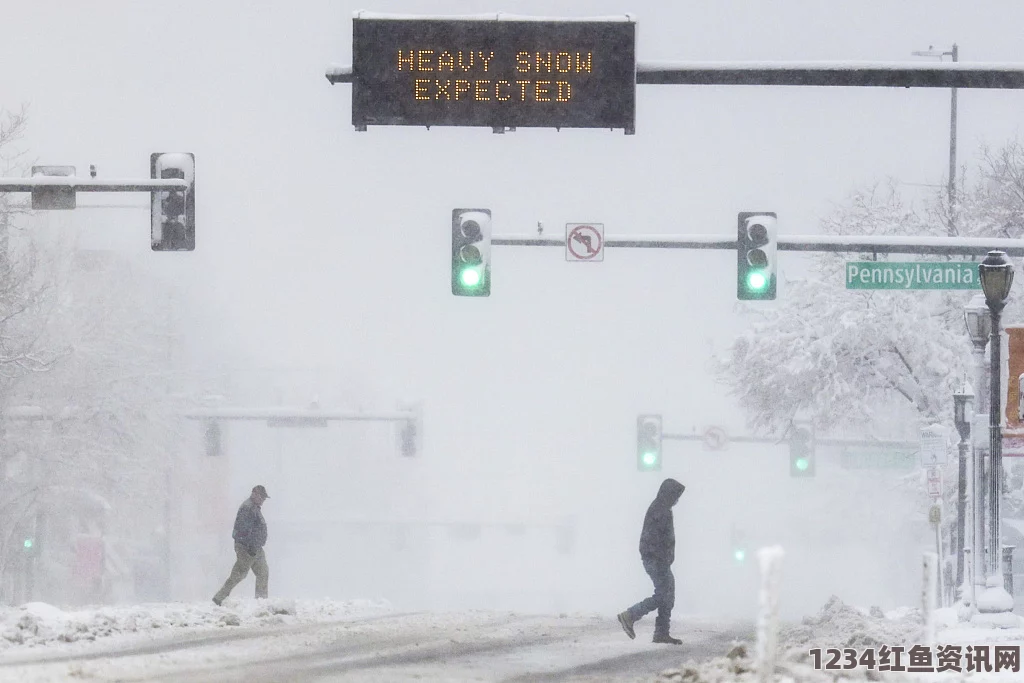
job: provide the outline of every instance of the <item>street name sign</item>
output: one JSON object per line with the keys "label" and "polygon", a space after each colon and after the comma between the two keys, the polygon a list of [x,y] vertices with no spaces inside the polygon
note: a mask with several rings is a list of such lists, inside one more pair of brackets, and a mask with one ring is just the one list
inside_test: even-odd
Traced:
{"label": "street name sign", "polygon": [[845,469],[886,469],[907,471],[915,469],[918,465],[917,451],[909,450],[853,449],[847,448],[840,453],[840,466]]}
{"label": "street name sign", "polygon": [[846,263],[845,278],[847,289],[880,289],[887,290],[910,289],[918,290],[939,289],[981,289],[977,262],[921,262],[856,261]]}
{"label": "street name sign", "polygon": [[622,128],[632,134],[635,123],[635,92],[636,86],[635,23],[626,15],[609,19],[507,20],[503,19],[413,18],[366,13],[353,18],[353,74],[352,121],[357,128],[369,125],[398,125],[449,126]]}

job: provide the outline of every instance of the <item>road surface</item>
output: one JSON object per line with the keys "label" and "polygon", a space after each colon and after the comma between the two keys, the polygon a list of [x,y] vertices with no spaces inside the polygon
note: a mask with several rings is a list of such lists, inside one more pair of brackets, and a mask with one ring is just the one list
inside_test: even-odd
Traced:
{"label": "road surface", "polygon": [[681,647],[649,643],[654,619],[640,621],[636,641],[628,640],[613,617],[528,615],[512,613],[476,611],[472,612],[388,614],[349,620],[286,626],[226,629],[114,648],[97,641],[88,650],[62,653],[42,651],[0,659],[0,681],[57,681],[66,680],[123,681],[277,683],[283,681],[421,681],[550,682],[561,681],[648,681],[665,669],[676,668],[689,659],[701,661],[726,654],[732,641],[752,638],[752,625],[682,617],[673,621],[674,634],[683,640]]}

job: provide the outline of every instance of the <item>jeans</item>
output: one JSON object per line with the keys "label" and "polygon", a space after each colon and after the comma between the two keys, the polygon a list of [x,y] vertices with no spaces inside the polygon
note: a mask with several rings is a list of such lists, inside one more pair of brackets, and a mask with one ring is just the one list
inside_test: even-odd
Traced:
{"label": "jeans", "polygon": [[627,610],[634,622],[653,611],[657,610],[655,625],[655,635],[668,635],[671,615],[674,606],[675,592],[675,584],[670,565],[656,560],[643,559],[643,564],[654,585],[654,594],[632,606]]}
{"label": "jeans", "polygon": [[221,601],[227,597],[236,585],[246,577],[251,568],[256,578],[255,598],[268,598],[269,570],[263,548],[259,548],[255,554],[250,553],[246,547],[236,541],[235,545],[236,561],[227,580],[214,597],[216,601]]}

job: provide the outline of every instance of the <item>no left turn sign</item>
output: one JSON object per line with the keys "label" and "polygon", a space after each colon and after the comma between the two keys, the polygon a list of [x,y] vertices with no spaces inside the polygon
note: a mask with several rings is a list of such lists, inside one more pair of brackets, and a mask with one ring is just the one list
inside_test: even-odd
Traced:
{"label": "no left turn sign", "polygon": [[594,223],[566,223],[566,261],[603,261],[604,231],[604,224]]}
{"label": "no left turn sign", "polygon": [[703,432],[703,443],[705,448],[709,450],[723,450],[727,448],[729,444],[729,439],[727,431],[723,428],[718,426],[710,426]]}

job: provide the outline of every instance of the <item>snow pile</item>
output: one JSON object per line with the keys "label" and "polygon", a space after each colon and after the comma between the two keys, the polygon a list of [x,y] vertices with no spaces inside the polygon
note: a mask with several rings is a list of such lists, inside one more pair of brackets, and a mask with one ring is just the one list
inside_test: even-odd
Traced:
{"label": "snow pile", "polygon": [[211,602],[195,603],[158,603],[129,606],[102,606],[69,611],[41,602],[28,603],[16,608],[0,608],[0,652],[16,646],[34,646],[94,640],[111,636],[143,633],[194,632],[226,627],[295,624],[328,621],[391,611],[391,605],[385,601],[358,600],[354,601],[270,599],[266,600],[244,600],[228,598],[220,608]]}
{"label": "snow pile", "polygon": [[[719,657],[699,664],[691,660],[678,669],[666,669],[654,680],[658,683],[759,683],[761,679],[757,673],[754,661],[749,656],[744,645],[735,645],[726,657]],[[839,683],[870,680],[903,683],[913,680],[917,683],[922,683],[921,675],[909,676],[904,674],[882,673],[862,668],[846,671],[827,671],[815,670],[809,663],[795,662],[779,662],[776,667],[774,675],[768,679],[774,683]],[[942,679],[951,683],[952,679]]]}
{"label": "snow pile", "polygon": [[782,648],[789,651],[791,659],[797,649],[802,651],[803,659],[808,657],[807,651],[811,648],[854,648],[860,650],[867,648],[878,648],[883,645],[912,645],[920,641],[923,625],[920,609],[906,608],[886,614],[877,606],[865,611],[845,604],[833,594],[816,616],[805,617],[800,625],[784,629],[781,638]]}
{"label": "snow pile", "polygon": [[[1007,671],[995,673],[944,672],[940,673],[923,673],[883,672],[862,667],[846,671],[826,671],[814,669],[809,662],[787,661],[776,664],[773,675],[767,678],[772,683],[861,683],[865,681],[880,681],[886,683],[999,683],[1011,680],[1019,680],[1019,676]],[[735,645],[726,657],[720,657],[700,663],[689,660],[681,668],[664,670],[654,679],[652,683],[762,683],[754,662],[749,656],[744,645]]]}
{"label": "snow pile", "polygon": [[[815,670],[808,651],[812,648],[856,648],[859,653],[868,648],[878,649],[882,646],[902,645],[908,648],[919,641],[924,630],[919,608],[903,608],[886,613],[877,607],[865,610],[847,605],[833,595],[815,616],[804,618],[802,624],[781,630],[780,644],[786,654],[777,664],[769,680],[773,683],[840,683],[871,680],[892,683],[999,683],[1015,678],[1011,672],[960,672],[912,673],[881,671],[862,666],[849,670]],[[755,661],[747,652],[747,644],[736,644],[726,656],[699,663],[689,660],[681,668],[665,670],[654,680],[658,683],[760,683]],[[939,643],[1002,644],[1024,644],[1024,618],[1021,629],[994,629],[957,626],[955,609],[936,610],[936,621],[941,629]],[[909,661],[905,654],[902,662],[905,667]]]}

